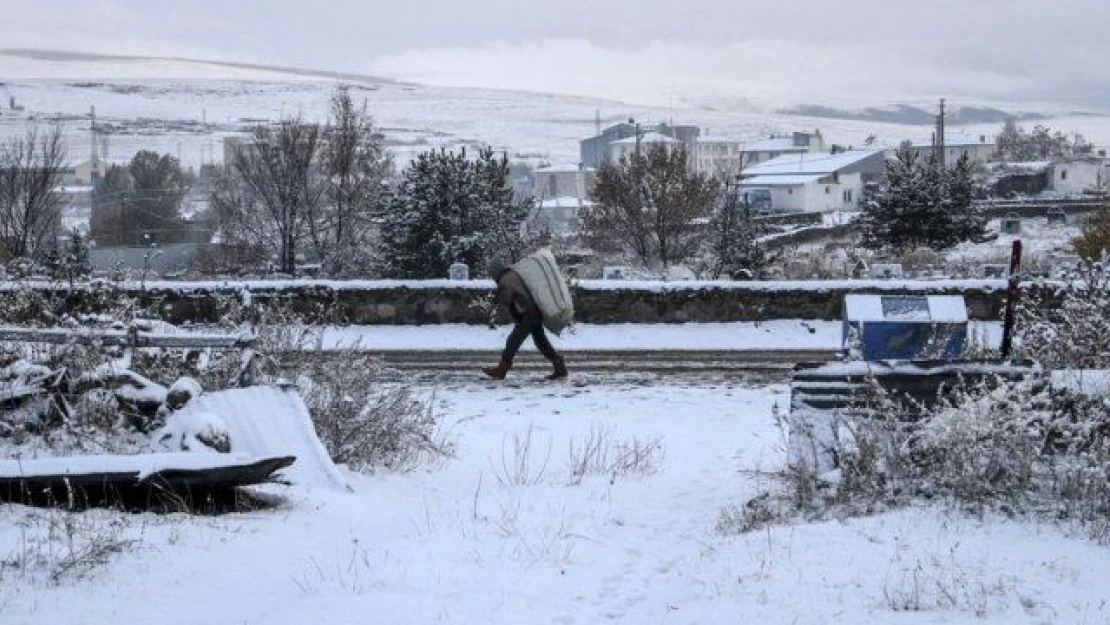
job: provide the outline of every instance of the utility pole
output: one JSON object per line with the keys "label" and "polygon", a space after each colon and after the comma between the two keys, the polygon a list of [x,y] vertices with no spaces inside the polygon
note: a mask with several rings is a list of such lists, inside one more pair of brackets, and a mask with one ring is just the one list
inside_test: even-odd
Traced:
{"label": "utility pole", "polygon": [[90,152],[91,172],[90,177],[94,177],[98,169],[99,162],[98,153],[98,137],[96,115],[95,106],[90,106]]}
{"label": "utility pole", "polygon": [[945,99],[941,97],[939,105],[939,115],[937,116],[936,131],[936,137],[934,142],[935,150],[935,156],[938,167],[943,170],[946,166],[945,151],[946,153],[945,126]]}

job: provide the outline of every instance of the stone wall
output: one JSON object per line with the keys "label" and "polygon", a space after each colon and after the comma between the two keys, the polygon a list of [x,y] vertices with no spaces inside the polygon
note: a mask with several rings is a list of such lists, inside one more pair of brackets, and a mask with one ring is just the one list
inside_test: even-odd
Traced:
{"label": "stone wall", "polygon": [[[756,321],[774,319],[839,319],[845,293],[934,294],[963,294],[973,319],[1000,319],[1005,297],[1005,281],[993,280],[904,281],[844,280],[836,281],[730,282],[686,283],[582,281],[574,286],[577,322],[598,324]],[[146,285],[145,298],[158,303],[158,316],[172,323],[212,323],[247,299],[258,308],[281,303],[303,314],[309,322],[343,324],[396,324],[485,323],[487,318],[475,302],[492,295],[491,281],[452,282],[436,281],[263,281],[227,283],[156,282]],[[43,283],[33,288],[54,291],[57,296],[74,302],[80,296],[59,285]],[[125,285],[135,295],[141,292],[138,285]],[[0,291],[13,287],[0,284]]]}

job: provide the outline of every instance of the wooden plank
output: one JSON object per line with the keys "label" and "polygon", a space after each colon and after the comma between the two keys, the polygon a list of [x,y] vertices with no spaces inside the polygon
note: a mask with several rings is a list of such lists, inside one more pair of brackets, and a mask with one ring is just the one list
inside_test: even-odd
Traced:
{"label": "wooden plank", "polygon": [[46,329],[6,326],[0,328],[0,342],[45,343],[49,344],[90,343],[128,347],[171,348],[193,349],[214,348],[230,349],[252,347],[256,340],[254,336],[247,335],[195,334],[191,333],[173,334],[143,332],[131,333],[120,330],[77,330],[52,328]]}

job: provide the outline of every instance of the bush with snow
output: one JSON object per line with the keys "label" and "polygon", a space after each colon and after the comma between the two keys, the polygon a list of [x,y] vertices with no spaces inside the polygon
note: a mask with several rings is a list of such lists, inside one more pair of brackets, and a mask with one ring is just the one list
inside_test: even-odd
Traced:
{"label": "bush with snow", "polygon": [[[919,501],[944,501],[976,513],[992,510],[1078,524],[1100,540],[1110,537],[1110,397],[1087,397],[1071,391],[1025,382],[994,386],[964,386],[934,409],[924,412],[879,389],[872,407],[857,413],[839,415],[838,435],[831,442],[836,468],[820,474],[804,466],[791,466],[785,474],[784,489],[757,497],[740,508],[723,511],[719,526],[723,531],[747,531],[800,515],[809,518],[866,514]],[[796,416],[781,416],[786,427]]]}
{"label": "bush with snow", "polygon": [[375,359],[355,349],[328,353],[325,359],[319,352],[298,367],[297,384],[311,415],[318,435],[334,461],[357,471],[378,467],[407,469],[424,460],[450,454],[450,447],[439,435],[440,419],[429,401],[422,400],[407,385],[382,383],[382,365]]}

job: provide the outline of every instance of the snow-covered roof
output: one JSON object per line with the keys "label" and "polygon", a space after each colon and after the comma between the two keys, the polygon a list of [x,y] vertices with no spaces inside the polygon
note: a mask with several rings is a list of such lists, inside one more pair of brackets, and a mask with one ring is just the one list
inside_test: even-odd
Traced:
{"label": "snow-covered roof", "polygon": [[[991,145],[986,140],[985,135],[978,136],[972,135],[957,131],[946,131],[944,136],[946,147],[957,147],[968,146]],[[918,148],[934,146],[931,138],[927,140],[916,142],[913,145]]]}
{"label": "snow-covered roof", "polygon": [[56,191],[60,193],[73,195],[91,193],[93,189],[93,187],[89,185],[64,185],[56,188]]}
{"label": "snow-covered roof", "polygon": [[998,168],[1009,171],[1019,171],[1035,173],[1044,172],[1054,164],[1050,161],[1026,161],[1024,162],[1012,162],[1000,163]]}
{"label": "snow-covered roof", "polygon": [[808,148],[804,146],[796,146],[792,137],[781,137],[779,138],[771,138],[744,144],[743,149],[747,152],[763,152],[786,151],[794,151],[805,152]]}
{"label": "snow-covered roof", "polygon": [[811,174],[831,174],[856,164],[881,152],[877,150],[850,150],[834,154],[825,152],[784,155],[756,165],[751,166],[745,170],[744,174],[749,176]]}
{"label": "snow-covered roof", "polygon": [[573,197],[567,196],[552,198],[544,200],[540,203],[540,208],[546,209],[553,208],[574,208],[592,206],[594,202]]}
{"label": "snow-covered roof", "polygon": [[803,174],[799,175],[766,175],[756,176],[742,180],[741,187],[748,187],[798,186],[809,184],[822,178],[827,174]]}
{"label": "snow-covered roof", "polygon": [[[651,131],[643,134],[639,139],[640,144],[669,144],[680,143],[680,141],[655,131]],[[613,144],[620,145],[633,145],[637,142],[637,138],[633,136],[613,142]]]}
{"label": "snow-covered roof", "polygon": [[581,167],[576,164],[553,164],[543,167],[537,168],[534,173],[577,173],[581,171],[585,172],[594,171],[594,168],[586,167]]}
{"label": "snow-covered roof", "polygon": [[700,144],[737,144],[741,143],[737,139],[720,136],[706,135],[702,135],[697,138],[697,142]]}

